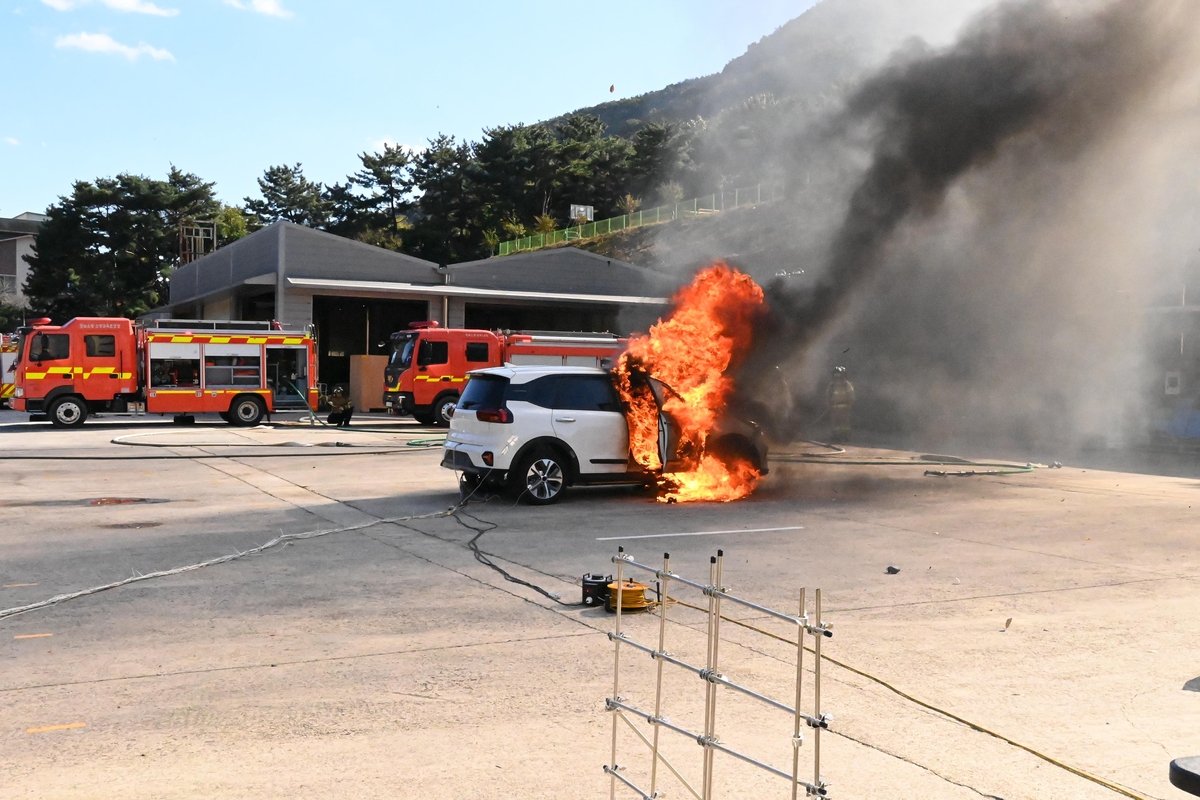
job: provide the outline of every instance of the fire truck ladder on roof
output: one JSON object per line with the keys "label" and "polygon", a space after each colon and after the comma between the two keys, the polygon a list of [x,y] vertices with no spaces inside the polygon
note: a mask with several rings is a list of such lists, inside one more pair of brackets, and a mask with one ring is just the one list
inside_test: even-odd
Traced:
{"label": "fire truck ladder on roof", "polygon": [[[633,792],[642,800],[656,800],[664,795],[659,788],[659,765],[665,766],[696,800],[714,800],[713,764],[716,753],[721,753],[789,782],[791,799],[796,800],[802,787],[805,797],[829,797],[827,785],[821,778],[820,763],[821,730],[828,729],[832,717],[821,712],[821,647],[823,638],[832,636],[831,626],[821,619],[821,589],[815,592],[815,617],[809,618],[805,589],[800,589],[798,617],[782,613],[730,594],[722,585],[723,550],[710,559],[710,575],[707,583],[692,581],[670,571],[670,554],[665,554],[661,570],[637,562],[621,548],[612,560],[616,565],[615,631],[608,636],[614,643],[614,680],[612,696],[606,699],[606,709],[613,714],[611,758],[603,771],[610,776],[610,800],[615,800],[618,782]],[[732,602],[796,627],[795,695],[791,706],[730,680],[718,670],[722,602]],[[792,716],[792,769],[781,769],[723,744],[716,734],[717,687],[725,687]],[[670,604],[669,589],[672,582],[700,591],[708,599],[707,654],[705,666],[691,665],[666,650],[666,623]],[[625,568],[651,572],[660,582],[662,599],[659,605],[659,633],[657,649],[637,642],[621,631]],[[663,713],[663,663],[669,663],[695,675],[705,682],[704,730],[698,733],[672,723]],[[657,677],[653,712],[638,708],[620,695],[620,673],[622,644],[645,653],[655,660]],[[690,783],[659,749],[659,733],[662,728],[694,740],[703,750],[700,781]],[[636,784],[617,762],[618,733],[623,722],[652,751],[648,790]],[[802,711],[802,680],[805,635],[813,635],[815,656],[812,715]],[[812,783],[801,778],[800,749],[805,725],[813,730]],[[630,718],[642,719],[653,728],[648,737]]]}
{"label": "fire truck ladder on roof", "polygon": [[270,321],[212,320],[157,319],[147,323],[147,328],[165,330],[210,330],[225,331],[229,330],[248,331],[260,331],[269,332],[277,330]]}

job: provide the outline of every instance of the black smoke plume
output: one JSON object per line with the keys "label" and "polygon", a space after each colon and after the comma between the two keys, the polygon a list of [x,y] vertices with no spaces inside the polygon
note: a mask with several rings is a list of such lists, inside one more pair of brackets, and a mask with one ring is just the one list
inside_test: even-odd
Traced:
{"label": "black smoke plume", "polygon": [[1038,153],[1030,168],[1040,160],[1065,165],[1088,154],[1160,82],[1184,39],[1195,34],[1200,20],[1200,4],[1183,0],[1124,0],[1089,4],[1027,0],[1001,3],[969,25],[956,44],[942,51],[906,52],[860,86],[847,101],[844,111],[824,130],[824,136],[846,139],[868,136],[870,159],[829,247],[825,265],[817,269],[815,281],[798,291],[780,278],[767,287],[772,312],[759,329],[757,346],[739,381],[749,395],[761,395],[776,366],[792,362],[842,316],[860,288],[886,264],[901,227],[933,218],[943,209],[949,191],[966,177],[984,170],[1006,154],[1026,148]]}

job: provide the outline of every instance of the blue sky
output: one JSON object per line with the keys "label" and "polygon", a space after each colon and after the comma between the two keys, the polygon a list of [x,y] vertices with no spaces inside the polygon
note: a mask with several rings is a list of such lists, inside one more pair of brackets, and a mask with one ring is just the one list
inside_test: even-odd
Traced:
{"label": "blue sky", "polygon": [[484,126],[534,121],[614,98],[633,96],[687,78],[717,71],[752,43],[813,5],[813,0],[651,0],[645,3],[566,3],[541,0],[412,2],[397,0],[0,0],[0,69],[10,90],[0,117],[0,217],[42,210],[78,181],[127,171],[162,177],[171,163],[217,183],[218,196],[231,204],[256,191],[255,179],[270,164],[303,162],[308,177],[332,184],[357,167],[356,154],[388,141],[418,146],[439,132],[475,139]]}

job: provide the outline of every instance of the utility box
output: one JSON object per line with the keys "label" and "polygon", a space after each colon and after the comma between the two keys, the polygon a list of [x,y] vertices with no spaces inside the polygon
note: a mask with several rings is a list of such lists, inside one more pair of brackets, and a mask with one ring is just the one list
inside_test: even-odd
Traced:
{"label": "utility box", "polygon": [[385,410],[383,396],[385,387],[384,374],[388,361],[388,356],[366,355],[352,355],[350,359],[350,374],[349,395],[355,409],[361,411]]}

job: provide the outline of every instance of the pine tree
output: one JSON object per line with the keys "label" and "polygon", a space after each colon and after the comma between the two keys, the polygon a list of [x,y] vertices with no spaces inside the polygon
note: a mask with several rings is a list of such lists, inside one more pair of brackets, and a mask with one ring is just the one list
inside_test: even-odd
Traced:
{"label": "pine tree", "polygon": [[173,167],[165,181],[127,174],[75,183],[72,193],[51,207],[34,243],[35,254],[29,259],[30,271],[24,289],[32,308],[60,322],[75,316],[137,316],[167,301],[167,276],[178,260],[178,224],[185,219],[213,219],[221,208],[213,194],[213,185]]}
{"label": "pine tree", "polygon": [[284,220],[314,228],[324,228],[329,221],[332,205],[321,183],[311,182],[304,176],[301,163],[297,163],[293,166],[281,165],[269,167],[257,181],[262,199],[245,198],[245,208],[255,218],[259,225],[267,225],[279,220]]}

